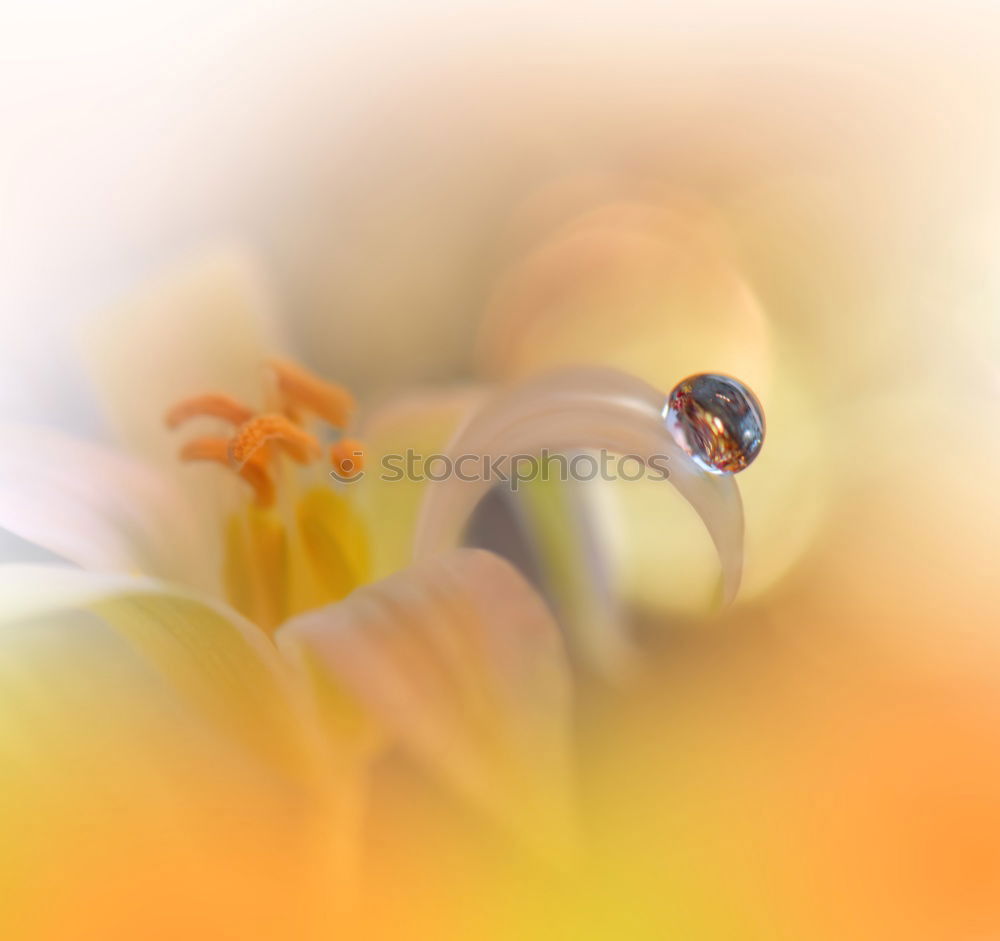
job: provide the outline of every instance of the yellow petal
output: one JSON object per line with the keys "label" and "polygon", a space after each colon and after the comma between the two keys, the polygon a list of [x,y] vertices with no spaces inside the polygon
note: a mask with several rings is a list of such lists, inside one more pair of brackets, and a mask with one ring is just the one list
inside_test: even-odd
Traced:
{"label": "yellow petal", "polygon": [[224,562],[224,579],[227,598],[234,608],[264,631],[270,634],[288,615],[289,548],[287,534],[282,521],[271,509],[250,505],[242,512],[233,514],[226,524],[226,544]]}
{"label": "yellow petal", "polygon": [[[324,484],[308,489],[295,503],[289,499],[286,512],[251,505],[232,515],[227,523],[224,577],[227,597],[232,606],[269,635],[289,616],[339,600],[368,578],[367,534],[363,522],[345,495]],[[292,517],[292,525],[286,525],[287,517]]]}
{"label": "yellow petal", "polygon": [[322,770],[326,764],[274,652],[244,623],[190,597],[173,595],[142,579],[99,579],[71,569],[14,567],[0,569],[0,587],[6,603],[0,618],[0,752],[4,757],[4,790],[0,810],[0,884],[3,888],[0,933],[4,937],[110,939],[197,937],[313,938],[327,931],[343,849],[336,844],[341,803]]}
{"label": "yellow petal", "polygon": [[282,767],[304,770],[315,742],[303,717],[307,715],[293,683],[276,650],[254,626],[229,609],[151,579],[92,575],[78,570],[53,566],[8,565],[0,567],[1,625],[73,611],[97,615],[105,627],[159,673],[193,710],[260,756]]}

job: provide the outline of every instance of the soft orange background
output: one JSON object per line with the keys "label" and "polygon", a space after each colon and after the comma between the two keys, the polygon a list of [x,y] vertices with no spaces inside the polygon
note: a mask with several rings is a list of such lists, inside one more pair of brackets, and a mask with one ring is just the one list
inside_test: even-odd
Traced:
{"label": "soft orange background", "polygon": [[[995,566],[1000,554],[1000,319],[996,12],[970,5],[713,4],[658,12],[643,4],[291,6],[287,4],[85,4],[50,16],[25,7],[5,15],[3,197],[5,270],[0,361],[4,417],[44,419],[84,433],[101,427],[74,350],[91,312],[117,300],[142,278],[220,244],[246,246],[268,277],[283,330],[311,366],[359,391],[366,409],[426,384],[516,379],[563,362],[609,362],[664,387],[700,369],[733,372],[756,389],[769,419],[760,460],[739,479],[747,511],[746,581],[739,601],[722,615],[709,612],[717,565],[705,532],[669,488],[617,485],[602,491],[609,563],[644,644],[644,671],[627,689],[582,691],[579,761],[586,856],[563,872],[526,854],[403,763],[386,762],[371,781],[373,814],[356,911],[327,908],[328,852],[311,821],[318,808],[237,790],[232,821],[193,815],[210,850],[164,851],[157,818],[135,834],[135,856],[107,861],[86,901],[125,921],[132,893],[212,937],[306,937],[317,925],[354,938],[943,939],[1000,938],[1000,593]],[[69,868],[93,866],[94,846],[61,848],[59,813],[45,838]],[[56,889],[36,883],[16,891],[29,910]]]}

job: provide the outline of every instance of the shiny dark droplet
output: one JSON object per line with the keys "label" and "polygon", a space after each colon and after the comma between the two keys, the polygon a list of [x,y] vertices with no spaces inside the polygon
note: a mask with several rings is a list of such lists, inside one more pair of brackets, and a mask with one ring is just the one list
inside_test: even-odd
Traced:
{"label": "shiny dark droplet", "polygon": [[663,412],[664,421],[673,438],[701,468],[714,474],[735,473],[744,470],[759,454],[765,435],[765,419],[760,403],[748,388],[733,378],[718,374],[697,374],[682,380],[671,392]]}

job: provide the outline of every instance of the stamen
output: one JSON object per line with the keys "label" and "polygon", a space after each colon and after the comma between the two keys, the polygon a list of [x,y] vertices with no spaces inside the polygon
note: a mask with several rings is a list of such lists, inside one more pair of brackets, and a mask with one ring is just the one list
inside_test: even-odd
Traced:
{"label": "stamen", "polygon": [[241,426],[236,435],[230,440],[228,448],[228,459],[230,464],[237,469],[241,468],[266,444],[273,442],[288,452],[294,459],[304,463],[318,456],[320,452],[319,444],[315,437],[300,428],[284,415],[276,414],[268,414],[253,418]]}
{"label": "stamen", "polygon": [[[315,416],[339,428],[347,424],[356,404],[347,389],[326,382],[286,360],[274,359],[268,362],[273,374],[272,391],[277,393],[273,412],[261,415],[229,396],[221,393],[208,393],[187,398],[175,404],[164,416],[167,426],[173,429],[194,418],[203,416],[224,420],[235,427],[232,437],[202,437],[188,443],[180,452],[181,459],[187,461],[210,461],[236,470],[253,489],[256,504],[267,507],[275,503],[277,472],[274,461],[278,454],[283,454],[300,464],[308,464],[319,458],[323,452],[318,439],[302,427],[304,418]],[[343,439],[330,453],[341,479],[351,479],[360,475],[363,458],[361,444],[351,439]]]}
{"label": "stamen", "polygon": [[273,370],[286,408],[290,409],[293,416],[301,408],[318,416],[337,428],[346,427],[355,408],[355,401],[352,395],[342,387],[325,381],[295,364],[283,359],[270,359],[269,364]]}
{"label": "stamen", "polygon": [[276,439],[270,443],[283,452],[299,464],[308,464],[319,455],[319,447],[318,442],[311,443],[307,446],[293,441],[280,439]]}
{"label": "stamen", "polygon": [[219,393],[210,393],[192,397],[178,402],[165,414],[165,422],[168,428],[173,429],[192,418],[204,416],[218,418],[237,426],[241,425],[253,417],[253,411],[229,396]]}
{"label": "stamen", "polygon": [[338,477],[344,480],[352,480],[364,470],[364,452],[360,441],[352,438],[343,438],[331,445],[330,452],[331,463]]}
{"label": "stamen", "polygon": [[[275,498],[275,484],[267,468],[263,454],[259,456],[253,455],[236,469],[240,476],[254,489],[255,501],[259,506],[265,507],[273,505]],[[203,437],[187,442],[180,451],[180,458],[184,461],[210,461],[232,468],[229,453],[230,442],[226,438]]]}

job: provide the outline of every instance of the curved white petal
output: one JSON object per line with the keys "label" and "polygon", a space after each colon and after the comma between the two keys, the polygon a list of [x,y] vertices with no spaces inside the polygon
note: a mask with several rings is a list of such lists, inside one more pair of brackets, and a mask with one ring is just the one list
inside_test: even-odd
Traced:
{"label": "curved white petal", "polygon": [[569,673],[558,630],[544,603],[510,565],[491,553],[466,548],[426,562],[359,590],[340,603],[293,618],[277,633],[278,647],[324,673],[371,713],[385,731],[431,770],[469,798],[536,842],[565,841],[569,806],[569,734],[571,697]]}
{"label": "curved white petal", "polygon": [[0,527],[85,568],[100,571],[150,574],[209,589],[218,583],[218,566],[213,557],[215,533],[202,523],[175,482],[148,465],[113,450],[43,427],[0,425],[4,447],[0,454]]}
{"label": "curved white petal", "polygon": [[[641,380],[610,368],[580,367],[550,373],[512,386],[475,413],[457,433],[448,448],[453,459],[465,454],[495,458],[590,449],[633,455],[648,463],[658,456],[668,458],[669,480],[698,513],[708,529],[721,561],[724,601],[732,601],[738,589],[743,565],[743,512],[738,488],[732,477],[704,473],[672,439],[661,418],[667,395]],[[415,555],[422,558],[458,544],[472,511],[493,483],[482,476],[470,482],[452,476],[428,487],[415,541]]]}
{"label": "curved white petal", "polygon": [[202,257],[146,286],[130,298],[101,315],[87,319],[82,339],[90,370],[113,427],[128,447],[163,462],[174,461],[178,440],[164,428],[163,415],[177,400],[205,392],[220,391],[256,407],[262,404],[262,367],[267,354],[278,349],[269,293],[256,263],[244,252],[233,247],[206,252]]}
{"label": "curved white petal", "polygon": [[[498,534],[495,516],[484,520],[470,544],[497,551],[537,574],[537,583],[551,604],[564,631],[571,636],[571,652],[597,671],[619,675],[630,661],[632,651],[624,632],[600,547],[603,530],[594,488],[538,480],[527,483],[513,499],[496,501],[493,510],[501,509],[508,525]],[[399,473],[403,456],[410,452],[426,457],[445,451],[457,428],[463,427],[495,390],[486,384],[470,384],[441,389],[411,391],[376,410],[361,430],[371,471],[350,492],[360,503],[368,525],[376,577],[383,577],[407,565],[412,557],[414,531],[428,481]],[[511,554],[504,544],[512,526],[523,535],[523,552]]]}

